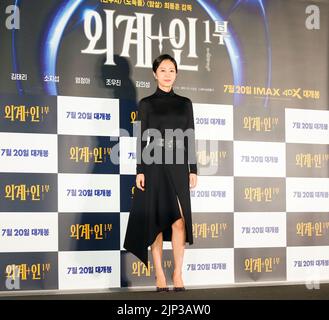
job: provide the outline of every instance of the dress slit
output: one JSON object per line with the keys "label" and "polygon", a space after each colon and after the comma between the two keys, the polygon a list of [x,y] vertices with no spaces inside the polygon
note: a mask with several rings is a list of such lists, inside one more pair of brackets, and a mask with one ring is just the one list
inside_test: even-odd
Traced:
{"label": "dress slit", "polygon": [[185,242],[187,239],[187,228],[186,219],[185,219],[183,207],[181,203],[179,194],[178,194],[176,186],[173,180],[170,172],[167,172],[170,170],[165,170],[168,177],[168,179],[174,191],[176,198],[176,202],[178,209],[179,214],[179,218],[175,219],[170,226],[178,220],[182,218],[184,223],[185,229]]}
{"label": "dress slit", "polygon": [[[178,204],[181,217],[181,219],[183,219],[185,230],[185,241],[186,243],[187,231],[187,227],[186,220],[184,214],[184,212],[180,203],[180,201],[178,195],[176,194]],[[178,220],[177,218],[176,222]]]}

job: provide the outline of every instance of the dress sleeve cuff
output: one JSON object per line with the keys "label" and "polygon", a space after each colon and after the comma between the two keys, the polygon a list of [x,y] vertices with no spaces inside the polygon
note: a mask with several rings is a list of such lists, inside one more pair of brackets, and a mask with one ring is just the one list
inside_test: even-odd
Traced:
{"label": "dress sleeve cuff", "polygon": [[197,165],[195,164],[191,164],[189,165],[190,169],[190,173],[198,174],[197,173]]}
{"label": "dress sleeve cuff", "polygon": [[142,165],[143,164],[138,164],[136,167],[136,174],[143,174],[144,173],[144,169]]}

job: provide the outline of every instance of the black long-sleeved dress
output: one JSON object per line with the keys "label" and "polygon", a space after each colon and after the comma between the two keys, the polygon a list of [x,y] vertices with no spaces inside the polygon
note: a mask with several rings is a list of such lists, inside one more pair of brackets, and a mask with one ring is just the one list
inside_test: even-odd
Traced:
{"label": "black long-sleeved dress", "polygon": [[[178,200],[181,206],[186,228],[186,242],[193,243],[189,179],[189,173],[197,173],[193,111],[191,100],[185,97],[176,94],[173,90],[166,92],[158,88],[153,95],[143,98],[140,102],[138,108],[138,123],[141,129],[141,136],[137,135],[137,174],[143,173],[145,177],[145,192],[136,187],[133,198],[127,228],[124,244],[124,248],[135,255],[147,266],[148,256],[148,247],[152,244],[159,233],[163,231],[163,241],[171,241],[171,225],[181,217]],[[183,139],[183,144],[168,143],[159,144],[159,137],[154,137],[151,133],[153,128],[159,130],[163,139],[165,138],[165,129],[177,129],[188,130],[190,134]],[[149,155],[155,156],[155,150],[162,149],[162,161],[155,163],[145,161],[141,154],[148,148],[153,148]],[[183,148],[183,161],[178,161],[175,152],[178,147]],[[165,154],[171,152],[172,163],[165,163]],[[146,130],[149,138],[148,142],[140,138]],[[174,142],[182,139],[174,138]]]}

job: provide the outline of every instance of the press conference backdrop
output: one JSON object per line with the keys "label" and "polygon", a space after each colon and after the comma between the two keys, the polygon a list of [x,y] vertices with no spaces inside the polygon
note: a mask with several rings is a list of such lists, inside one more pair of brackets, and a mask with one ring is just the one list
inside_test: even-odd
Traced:
{"label": "press conference backdrop", "polygon": [[[176,93],[190,98],[193,102],[199,174],[197,187],[191,190],[194,244],[186,247],[183,270],[186,286],[195,286],[311,282],[329,281],[329,206],[328,11],[328,1],[270,0],[223,1],[51,0],[1,0],[0,5],[1,68],[0,79],[0,291],[95,289],[150,286],[154,284],[154,266],[151,257],[147,268],[134,256],[122,248],[135,185],[135,156],[136,138],[132,135],[139,100],[155,91],[156,86],[152,74],[152,60],[162,53],[169,53],[175,57],[179,65],[178,77],[174,87]],[[170,241],[164,244],[164,268],[169,280],[174,267]]]}

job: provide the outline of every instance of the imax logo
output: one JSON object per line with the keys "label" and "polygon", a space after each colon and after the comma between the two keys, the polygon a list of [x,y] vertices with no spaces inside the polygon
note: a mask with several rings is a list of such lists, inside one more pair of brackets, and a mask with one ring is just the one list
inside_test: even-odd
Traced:
{"label": "imax logo", "polygon": [[5,21],[5,25],[8,30],[19,29],[20,29],[20,11],[18,6],[14,5],[9,5],[8,7],[7,5],[5,12],[8,16]]}

